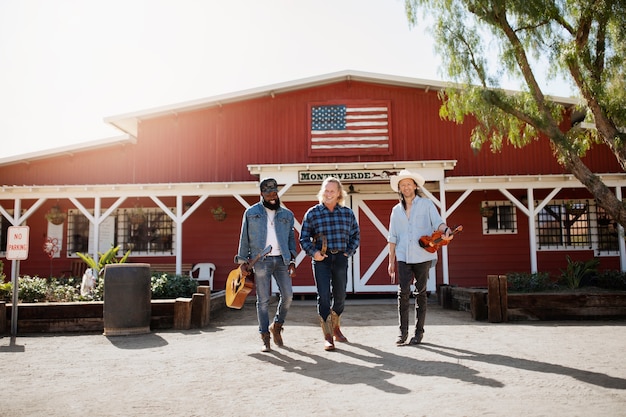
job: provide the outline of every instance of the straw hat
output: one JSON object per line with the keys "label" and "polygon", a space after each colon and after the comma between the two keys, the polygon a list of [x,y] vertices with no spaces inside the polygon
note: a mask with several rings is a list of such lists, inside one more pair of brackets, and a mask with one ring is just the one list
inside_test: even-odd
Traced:
{"label": "straw hat", "polygon": [[390,181],[391,188],[396,192],[398,192],[398,184],[401,180],[411,178],[409,179],[413,179],[418,186],[423,186],[425,182],[424,178],[420,175],[412,172],[405,169],[400,171],[398,175],[391,176]]}

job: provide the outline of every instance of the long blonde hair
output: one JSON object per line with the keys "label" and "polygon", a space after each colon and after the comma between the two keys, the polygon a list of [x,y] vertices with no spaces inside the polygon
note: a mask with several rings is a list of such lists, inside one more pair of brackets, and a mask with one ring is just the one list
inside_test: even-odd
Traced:
{"label": "long blonde hair", "polygon": [[324,199],[324,191],[327,184],[332,182],[337,184],[340,194],[337,203],[343,207],[347,198],[347,193],[344,189],[341,182],[338,178],[334,177],[327,177],[323,182],[317,195],[319,203],[322,203]]}

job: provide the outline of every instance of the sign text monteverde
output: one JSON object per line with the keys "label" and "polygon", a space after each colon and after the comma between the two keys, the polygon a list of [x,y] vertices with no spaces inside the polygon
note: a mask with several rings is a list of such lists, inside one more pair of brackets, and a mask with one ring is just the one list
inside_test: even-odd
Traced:
{"label": "sign text monteverde", "polygon": [[396,170],[391,171],[389,170],[377,170],[373,171],[299,171],[299,183],[310,183],[323,182],[326,177],[333,177],[337,178],[341,181],[360,182],[383,181],[389,181],[390,176],[397,175],[398,171]]}

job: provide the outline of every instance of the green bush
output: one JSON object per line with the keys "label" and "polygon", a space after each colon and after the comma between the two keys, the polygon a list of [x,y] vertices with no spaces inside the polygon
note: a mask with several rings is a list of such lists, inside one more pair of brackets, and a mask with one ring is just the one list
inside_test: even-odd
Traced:
{"label": "green bush", "polygon": [[48,290],[46,296],[46,301],[51,302],[63,302],[80,301],[80,283],[77,283],[77,278],[65,278],[59,279],[55,278],[51,278],[48,283]]}
{"label": "green bush", "polygon": [[608,270],[598,273],[592,282],[596,287],[614,290],[626,290],[626,272],[622,272],[617,270]]}
{"label": "green bush", "polygon": [[548,273],[536,272],[538,273],[516,272],[507,273],[507,280],[508,290],[512,292],[534,292],[549,291],[558,289],[558,285],[552,281]]}
{"label": "green bush", "polygon": [[[98,279],[95,287],[88,296],[80,296],[80,279],[76,278],[59,279],[55,278],[48,279],[37,277],[24,276],[19,278],[18,298],[20,302],[26,303],[49,302],[94,301],[103,301],[104,287],[104,278]],[[153,299],[171,299],[179,297],[191,297],[197,290],[198,285],[196,280],[184,275],[161,274],[151,277],[151,291]],[[0,283],[0,301],[12,302],[12,283]]]}
{"label": "green bush", "polygon": [[34,303],[47,301],[47,295],[49,290],[47,280],[43,278],[26,276],[24,276],[19,278],[18,283],[18,298],[20,302],[29,303]]}
{"label": "green bush", "polygon": [[191,297],[197,290],[198,285],[196,280],[193,279],[186,275],[175,275],[165,273],[151,277],[151,283],[152,299],[168,299],[180,297]]}
{"label": "green bush", "polygon": [[5,282],[0,281],[0,301],[11,302],[12,302],[12,283],[8,282],[4,283]]}

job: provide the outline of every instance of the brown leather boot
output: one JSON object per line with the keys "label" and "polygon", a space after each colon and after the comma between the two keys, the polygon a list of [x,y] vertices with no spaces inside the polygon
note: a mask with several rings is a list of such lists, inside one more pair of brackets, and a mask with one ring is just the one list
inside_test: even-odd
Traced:
{"label": "brown leather boot", "polygon": [[331,351],[335,349],[332,332],[331,316],[329,315],[325,321],[322,317],[319,317],[320,323],[323,331],[325,342],[324,346],[324,350]]}
{"label": "brown leather boot", "polygon": [[283,323],[274,322],[270,325],[269,329],[274,340],[274,342],[277,346],[282,347],[283,345],[283,340],[281,334],[281,333],[283,329]]}
{"label": "brown leather boot", "polygon": [[334,338],[335,341],[342,342],[348,342],[347,338],[343,335],[340,329],[340,317],[336,312],[332,311],[331,314],[332,322],[332,326]]}
{"label": "brown leather boot", "polygon": [[270,342],[270,334],[269,332],[267,333],[261,333],[261,338],[263,342],[263,345],[261,349],[262,352],[269,352],[271,351]]}

